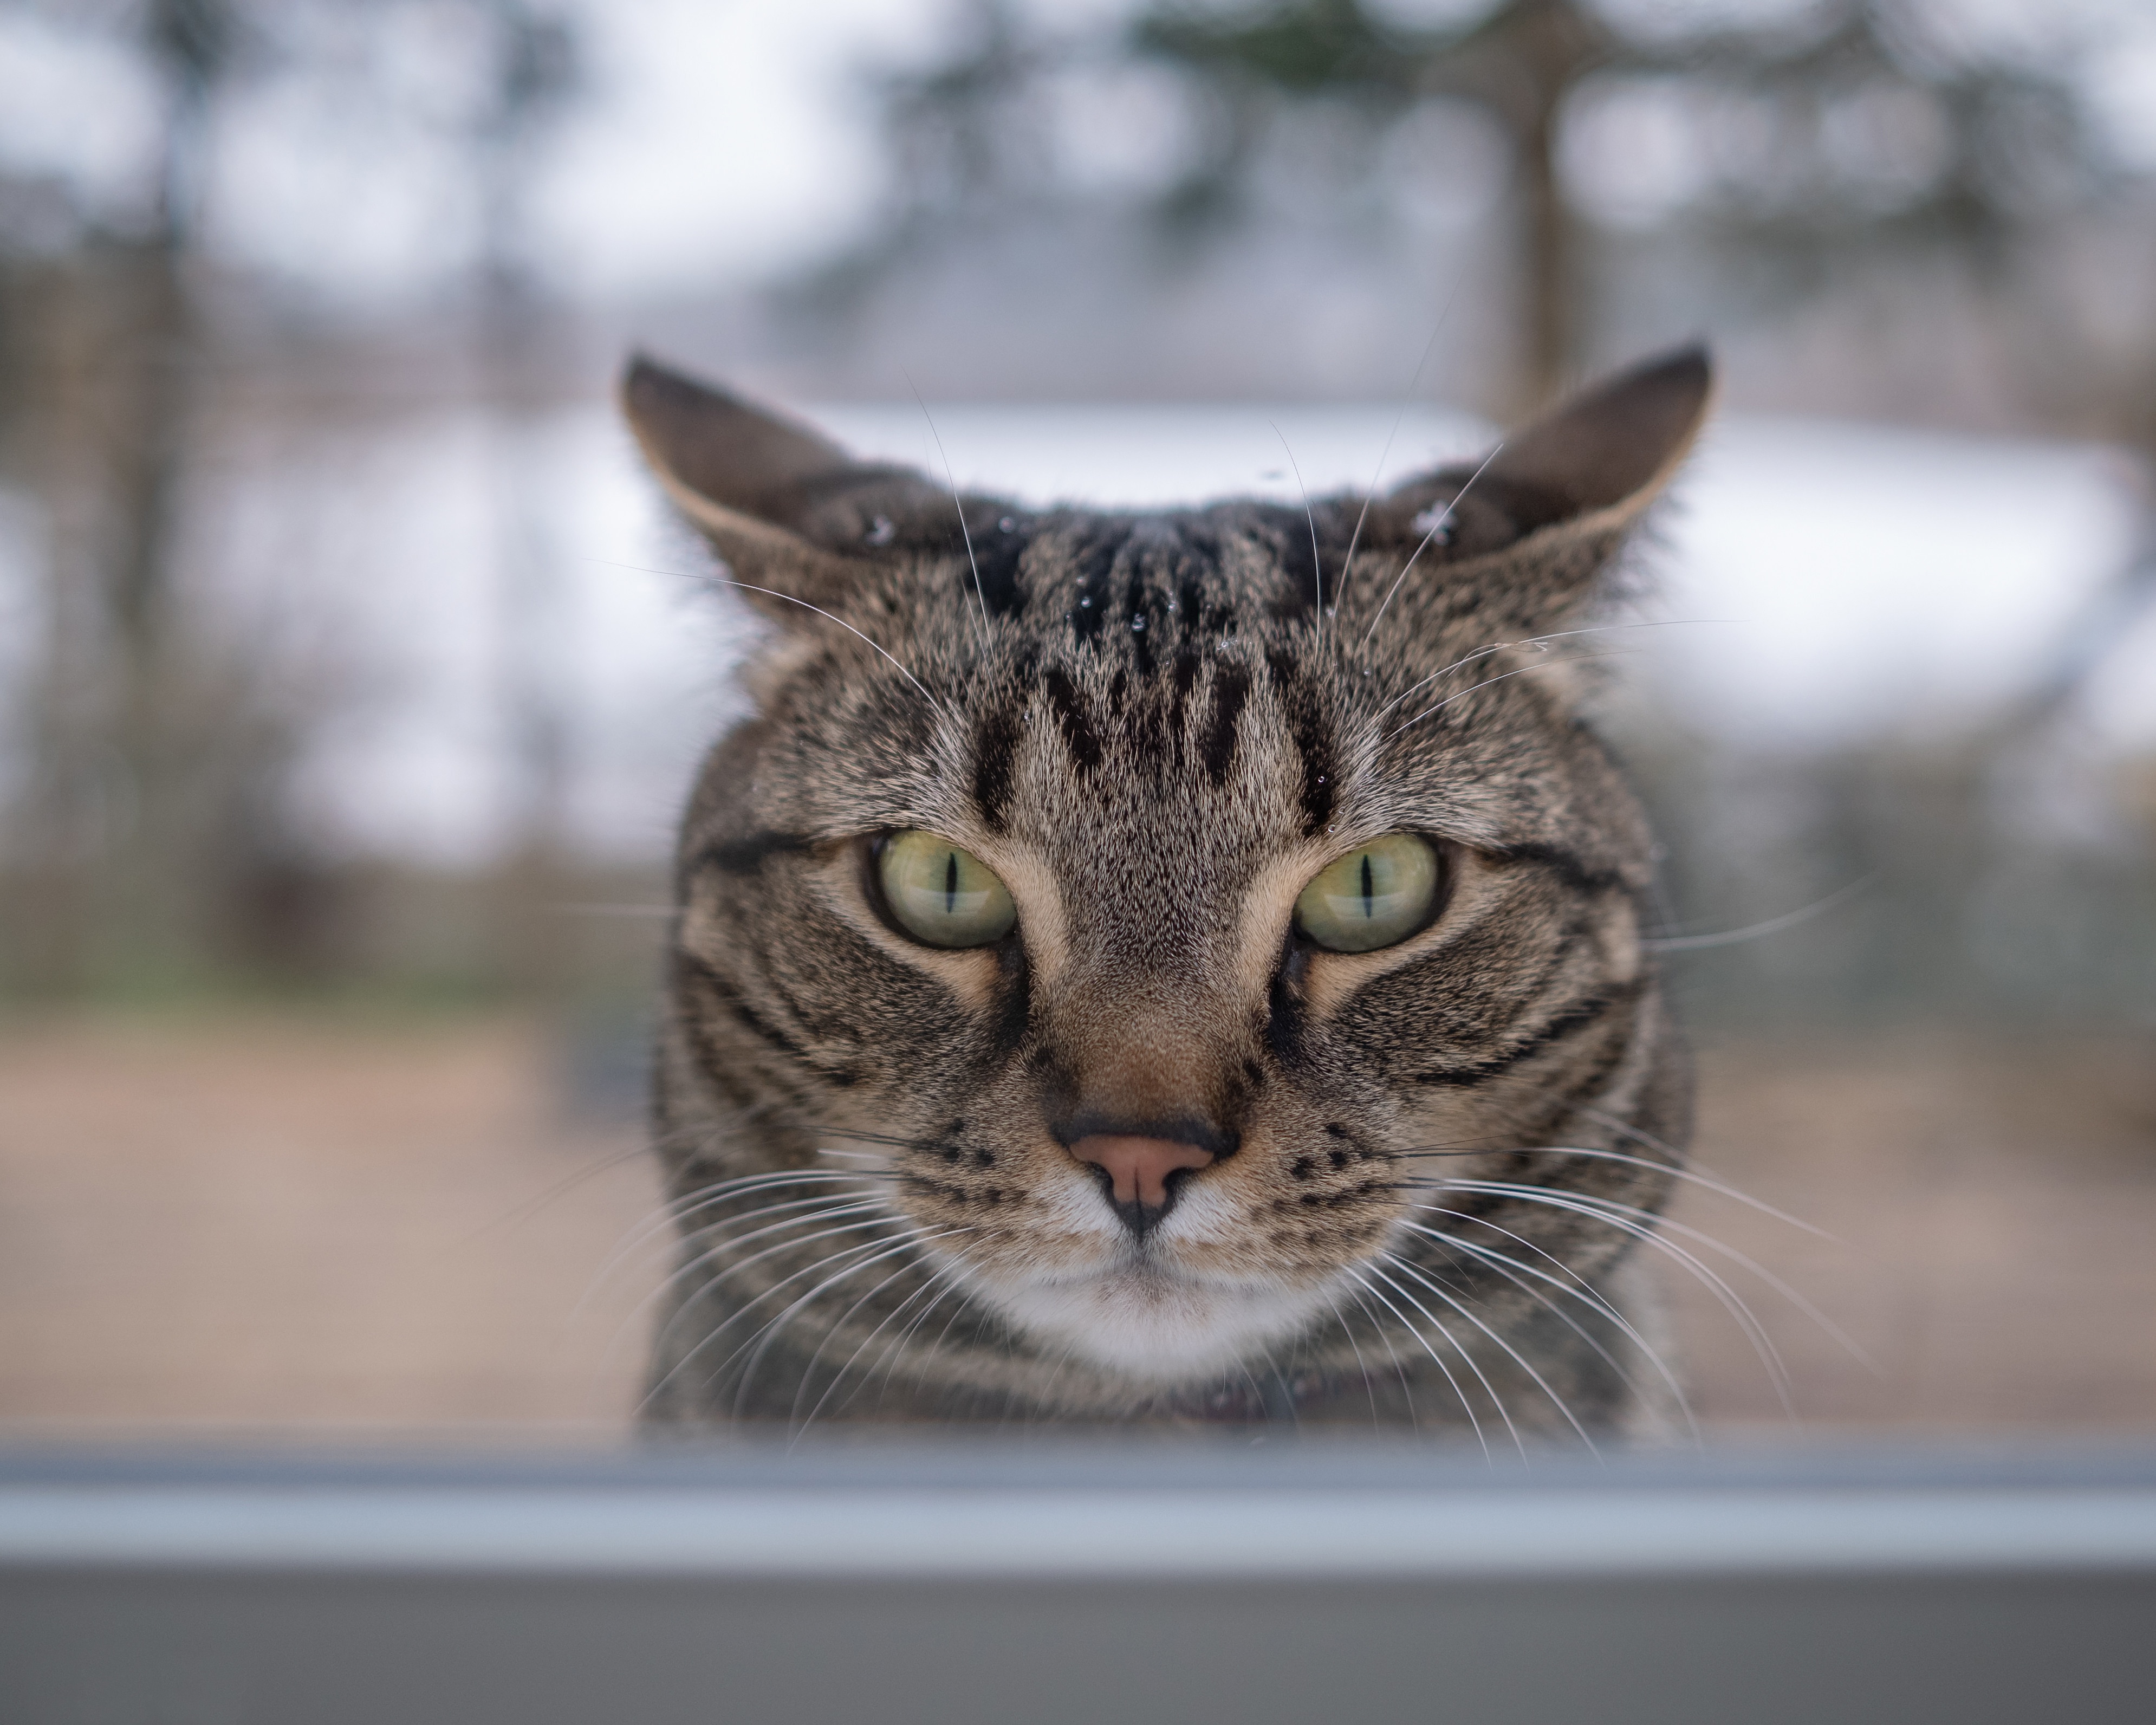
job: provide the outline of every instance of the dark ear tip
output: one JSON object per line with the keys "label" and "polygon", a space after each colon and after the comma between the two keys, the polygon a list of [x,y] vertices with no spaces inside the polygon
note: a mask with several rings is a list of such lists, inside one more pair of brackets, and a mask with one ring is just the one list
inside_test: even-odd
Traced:
{"label": "dark ear tip", "polygon": [[1712,390],[1715,377],[1711,351],[1705,342],[1697,341],[1645,360],[1605,383],[1596,394],[1651,391],[1678,398],[1702,398]]}
{"label": "dark ear tip", "polygon": [[718,392],[657,361],[640,349],[633,350],[623,371],[619,386],[621,400],[634,419],[639,411],[730,402]]}

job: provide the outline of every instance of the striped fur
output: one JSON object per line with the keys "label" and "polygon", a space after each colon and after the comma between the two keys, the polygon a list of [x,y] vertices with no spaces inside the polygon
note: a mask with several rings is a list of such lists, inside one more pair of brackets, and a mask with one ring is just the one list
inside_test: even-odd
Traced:
{"label": "striped fur", "polygon": [[[747,674],[754,711],[711,750],[683,824],[656,1098],[657,1139],[683,1242],[659,1328],[647,1412],[651,1420],[1296,1420],[1476,1429],[1491,1443],[1640,1428],[1669,1416],[1673,1389],[1636,1298],[1640,1235],[1665,1200],[1688,1131],[1689,1080],[1640,936],[1651,845],[1635,798],[1576,708],[1596,578],[1686,447],[1705,408],[1707,364],[1689,352],[1627,374],[1512,439],[1485,470],[1445,469],[1377,497],[1122,515],[954,498],[907,471],[856,465],[819,437],[639,361],[625,385],[629,414],[663,481],[774,626]],[[1290,932],[1295,896],[1334,856],[1397,830],[1431,836],[1445,859],[1445,907],[1423,933],[1359,956],[1309,949]],[[924,827],[976,854],[1011,887],[1019,931],[995,947],[943,952],[906,940],[874,908],[868,847],[878,834]],[[1137,1238],[1056,1134],[1073,1118],[1126,1132],[1173,1122],[1211,1133],[1227,1153],[1183,1184],[1165,1222]]]}

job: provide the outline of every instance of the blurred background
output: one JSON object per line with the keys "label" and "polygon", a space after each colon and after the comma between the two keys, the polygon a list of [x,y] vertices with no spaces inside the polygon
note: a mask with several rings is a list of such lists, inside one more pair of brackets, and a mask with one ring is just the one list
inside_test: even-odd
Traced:
{"label": "blurred background", "polygon": [[[2156,1429],[2156,9],[2142,0],[0,0],[0,1421],[28,1425],[617,1425],[634,1400],[644,1301],[665,1260],[634,1126],[671,822],[748,629],[640,479],[608,393],[632,344],[797,408],[854,444],[1028,499],[1140,503],[1373,483],[1467,454],[1570,384],[1676,340],[1709,337],[1722,371],[1722,413],[1650,536],[1604,704],[1667,841],[1660,937],[1702,1055],[1704,1163],[1836,1240],[1710,1198],[1684,1207],[1784,1353],[1799,1415],[1825,1427]],[[1772,1371],[1709,1291],[1671,1276],[1702,1412],[1726,1429],[1788,1429]]]}

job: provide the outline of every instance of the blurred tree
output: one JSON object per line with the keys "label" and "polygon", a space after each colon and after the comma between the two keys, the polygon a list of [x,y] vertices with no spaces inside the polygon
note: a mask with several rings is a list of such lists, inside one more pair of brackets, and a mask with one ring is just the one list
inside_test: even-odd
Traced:
{"label": "blurred tree", "polygon": [[[204,555],[200,505],[218,464],[232,353],[218,336],[256,283],[218,249],[210,214],[221,112],[240,88],[281,77],[295,90],[361,85],[370,105],[434,133],[472,172],[478,347],[490,397],[506,415],[537,347],[526,207],[536,151],[578,90],[577,44],[565,13],[517,0],[3,0],[0,8],[37,13],[44,29],[121,59],[142,76],[157,126],[133,184],[56,185],[46,198],[0,198],[0,429],[14,425],[8,459],[28,478],[47,525],[42,655],[18,699],[28,762],[8,814],[4,861],[13,881],[0,963],[16,984],[51,989],[205,978],[226,970],[305,968],[328,881],[290,801],[291,769],[332,697],[329,688],[201,613],[200,595],[179,590]],[[557,820],[564,741],[538,638],[547,623],[544,551],[511,452],[505,456],[505,676],[531,830],[551,834]],[[398,27],[438,57],[424,80],[388,77],[368,41]]]}
{"label": "blurred tree", "polygon": [[573,637],[550,510],[549,478],[534,434],[536,381],[543,367],[547,310],[542,278],[531,260],[529,191],[550,133],[572,112],[586,80],[579,36],[568,14],[518,0],[473,0],[482,35],[482,78],[468,127],[478,194],[477,331],[481,369],[493,424],[501,675],[514,775],[511,788],[515,852],[496,909],[503,925],[500,943],[524,983],[545,983],[559,968],[564,929],[559,911],[570,730],[563,654]]}
{"label": "blurred tree", "polygon": [[[2081,41],[1985,45],[1953,7],[1924,0],[1816,0],[1759,8],[1676,8],[1649,0],[1157,0],[1093,35],[1051,28],[1001,0],[972,0],[950,52],[931,66],[881,76],[871,87],[894,171],[891,216],[834,275],[857,292],[937,238],[1098,195],[1075,186],[1045,136],[1046,88],[1073,68],[1113,60],[1171,69],[1185,95],[1199,146],[1166,189],[1137,194],[1149,215],[1192,241],[1229,240],[1274,218],[1260,182],[1285,151],[1343,208],[1368,202],[1381,146],[1433,104],[1478,112],[1509,151],[1508,210],[1517,257],[1514,382],[1496,407],[1509,416],[1533,408],[1590,363],[1609,311],[1609,240],[1683,247],[1731,311],[1785,305],[1881,258],[1900,264],[1920,249],[1994,273],[2055,213],[2089,205],[2112,178],[2075,71]],[[1327,126],[1355,133],[1352,148],[1309,149],[1306,121],[1322,110]],[[1438,148],[1419,169],[1434,180],[1473,169]]]}
{"label": "blurred tree", "polygon": [[174,589],[186,467],[206,359],[193,278],[202,236],[208,141],[218,99],[250,55],[249,33],[228,0],[141,0],[69,19],[107,30],[131,49],[154,89],[157,125],[143,205],[129,210],[83,212],[75,246],[36,270],[17,270],[13,321],[28,352],[15,382],[53,418],[46,476],[57,533],[47,603],[54,634],[29,721],[37,760],[16,836],[39,886],[15,932],[45,983],[82,983],[116,951],[152,972],[180,962],[207,852],[222,850],[228,836],[202,794],[199,686],[177,655]]}
{"label": "blurred tree", "polygon": [[1011,0],[967,0],[951,53],[924,69],[872,71],[867,91],[887,149],[891,194],[872,231],[818,270],[807,288],[819,309],[850,311],[905,263],[947,242],[955,230],[989,231],[1063,196],[1037,96],[1041,77],[1087,49],[1018,13]]}
{"label": "blurred tree", "polygon": [[1580,225],[1559,184],[1559,131],[1566,100],[1584,76],[1619,59],[1621,43],[1594,11],[1572,0],[1503,0],[1481,13],[1424,27],[1382,15],[1363,0],[1292,0],[1231,10],[1188,8],[1168,0],[1142,13],[1131,29],[1132,50],[1171,63],[1223,97],[1237,123],[1215,133],[1219,144],[1168,196],[1169,215],[1230,225],[1247,198],[1247,176],[1263,134],[1296,103],[1335,100],[1375,135],[1397,122],[1418,102],[1438,97],[1468,100],[1487,110],[1511,148],[1523,303],[1519,316],[1519,380],[1507,408],[1515,412],[1550,396],[1580,362]]}
{"label": "blurred tree", "polygon": [[1132,50],[1167,60],[1224,95],[1245,121],[1173,196],[1183,208],[1216,212],[1242,193],[1253,135],[1296,102],[1337,97],[1374,129],[1394,125],[1414,104],[1437,97],[1479,105],[1509,142],[1522,293],[1516,412],[1543,402],[1589,363],[1599,272],[1591,264],[1597,228],[1612,223],[1699,238],[1740,298],[1814,290],[1857,259],[1924,244],[1994,264],[2039,213],[2092,193],[2102,177],[2102,149],[2067,67],[2030,55],[1979,50],[1948,8],[1912,0],[1825,0],[1807,6],[1723,11],[1728,21],[1687,30],[1676,8],[1654,4],[1526,0],[1445,8],[1453,18],[1417,24],[1414,8],[1375,0],[1283,0],[1230,11],[1158,0],[1133,25]]}

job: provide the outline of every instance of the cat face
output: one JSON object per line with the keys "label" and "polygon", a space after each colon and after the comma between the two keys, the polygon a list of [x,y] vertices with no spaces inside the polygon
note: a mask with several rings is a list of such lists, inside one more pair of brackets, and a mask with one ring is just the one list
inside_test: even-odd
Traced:
{"label": "cat face", "polygon": [[1265,1373],[1312,1404],[1356,1379],[1378,1408],[1370,1357],[1389,1351],[1402,1390],[1450,1348],[1504,1407],[1478,1356],[1537,1374],[1518,1342],[1555,1307],[1531,1279],[1606,1271],[1633,1242],[1607,1204],[1650,1213],[1667,1178],[1642,1144],[1681,1131],[1666,1034],[1639,937],[1650,845],[1633,798],[1575,710],[1577,666],[1601,639],[1578,622],[1596,575],[1693,433],[1707,393],[1704,360],[1687,353],[1622,379],[1505,446],[1486,466],[1428,474],[1381,497],[1121,515],[954,499],[905,471],[856,465],[819,439],[642,363],[626,386],[632,418],[667,486],[776,629],[747,674],[756,710],[710,756],[683,829],[659,1115],[689,1248],[659,1353],[660,1400],[700,1413],[822,1405],[870,1363],[911,1407],[947,1414],[981,1401],[1096,1415],[1183,1407]]}

